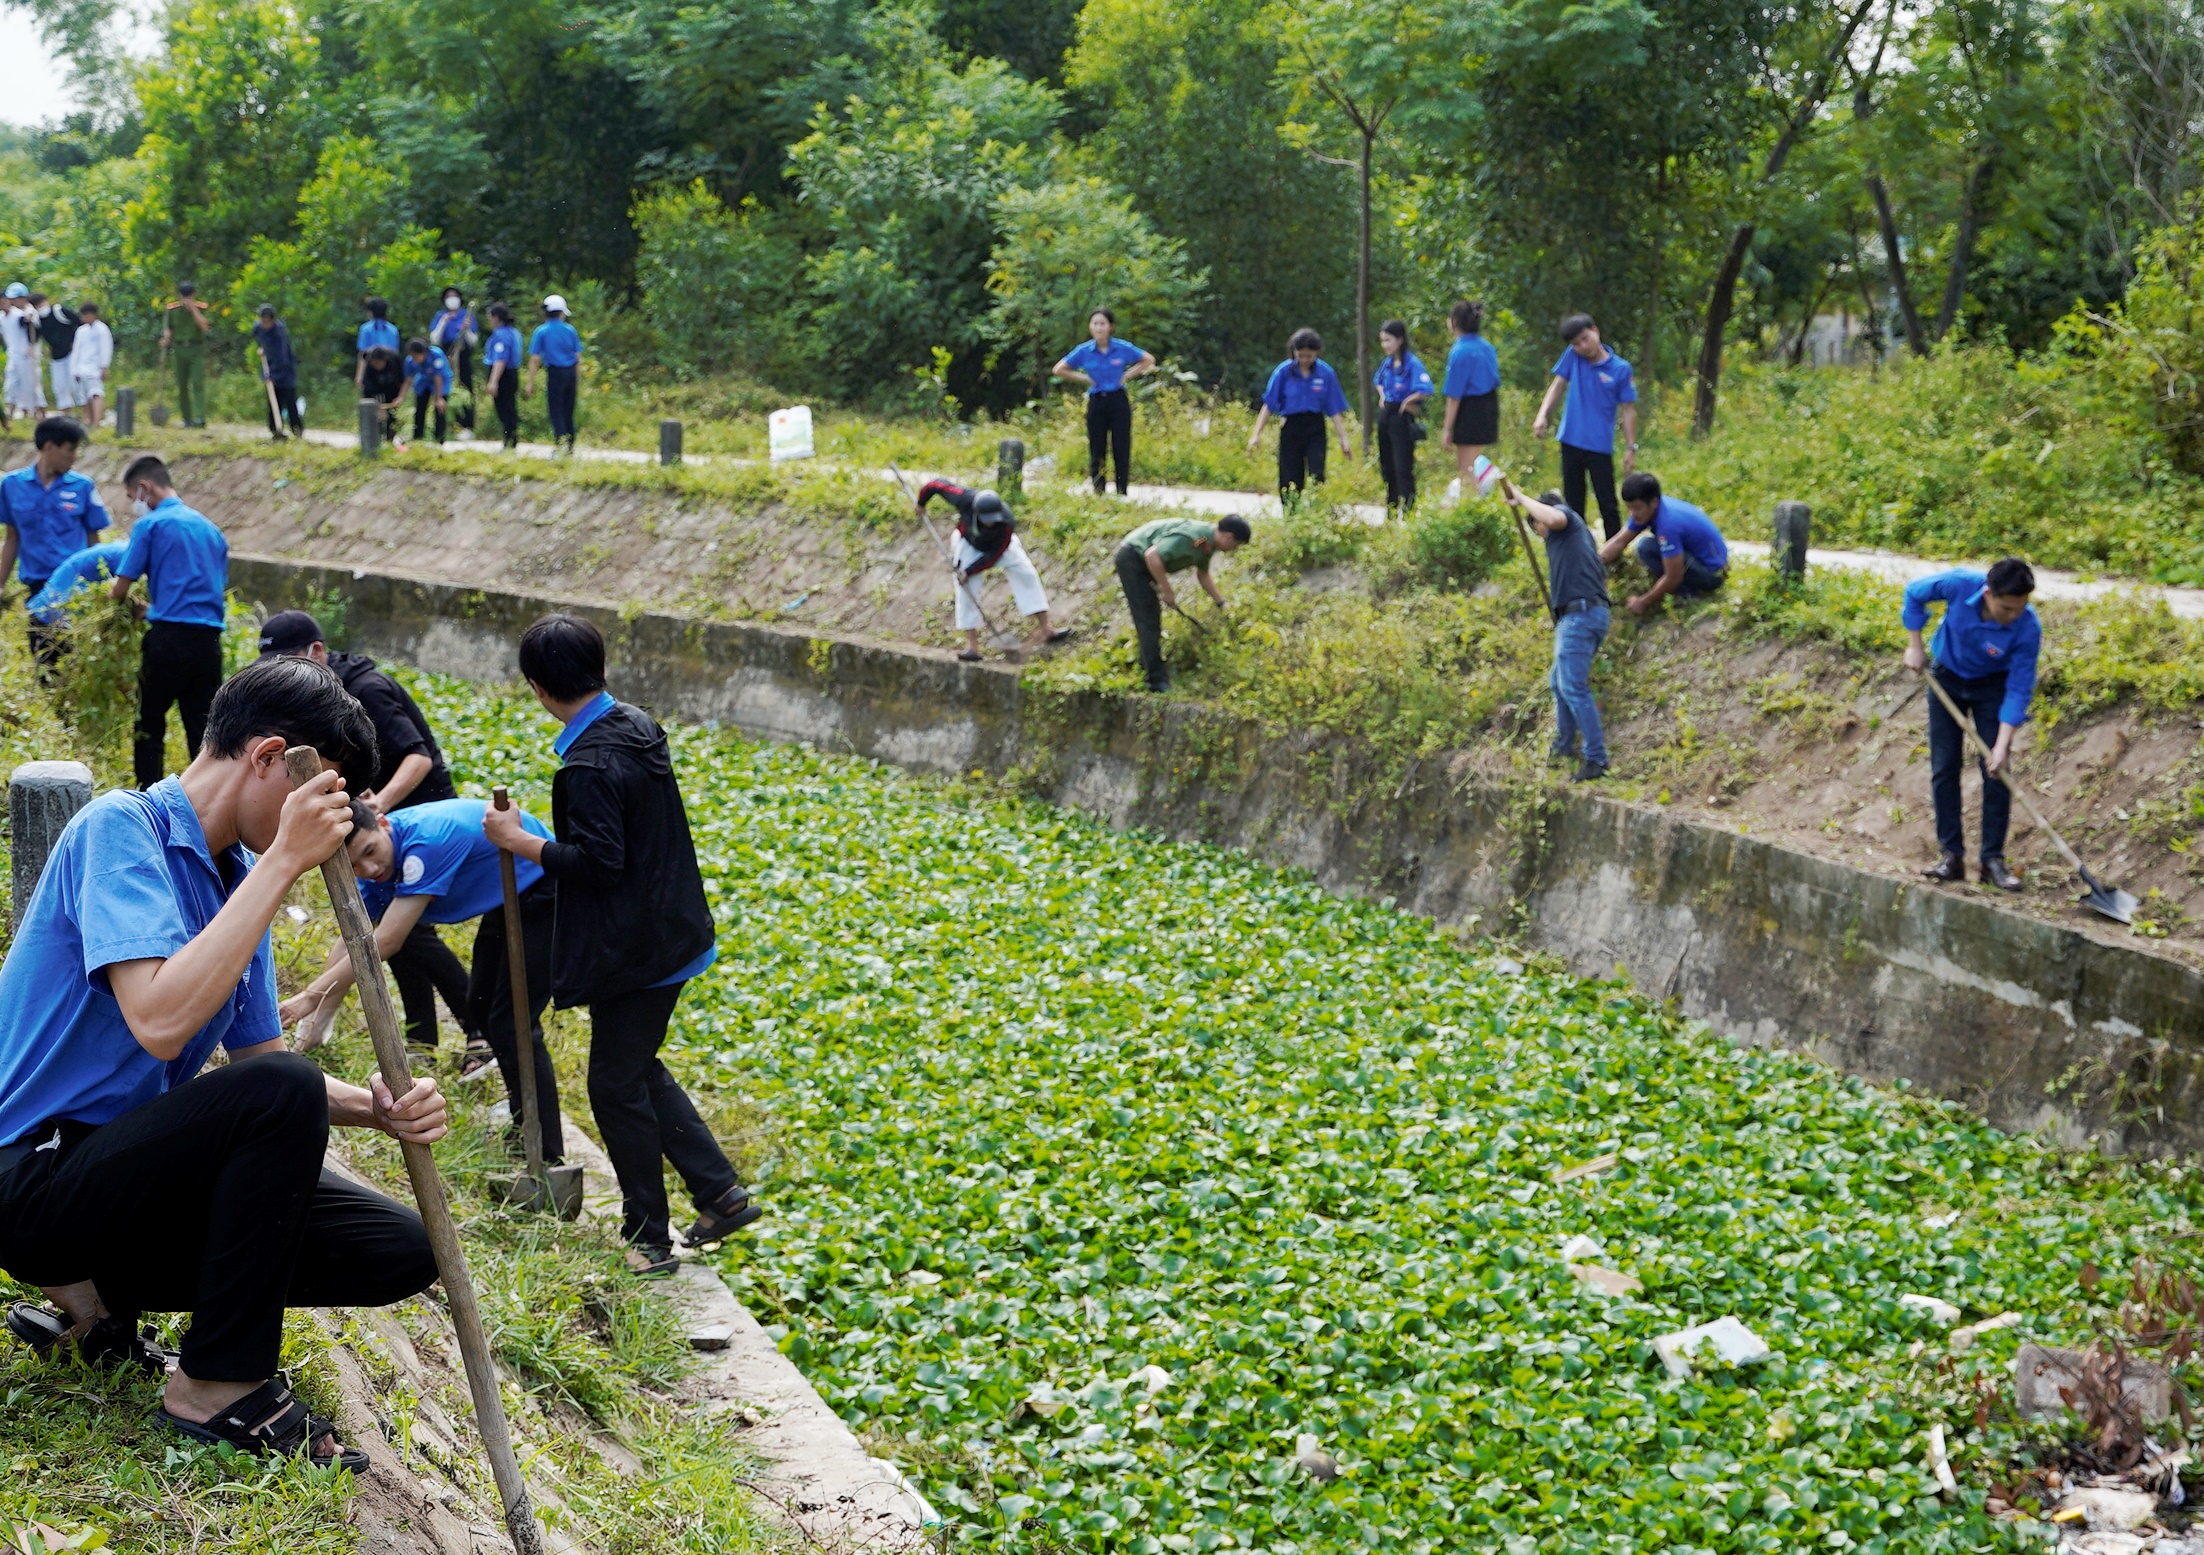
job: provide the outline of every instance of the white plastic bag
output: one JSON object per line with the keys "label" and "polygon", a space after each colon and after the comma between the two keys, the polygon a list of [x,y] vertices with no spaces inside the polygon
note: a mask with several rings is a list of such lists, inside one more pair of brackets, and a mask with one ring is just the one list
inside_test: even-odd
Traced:
{"label": "white plastic bag", "polygon": [[772,412],[769,417],[769,448],[771,461],[776,463],[786,460],[815,457],[812,414],[809,406],[796,406]]}

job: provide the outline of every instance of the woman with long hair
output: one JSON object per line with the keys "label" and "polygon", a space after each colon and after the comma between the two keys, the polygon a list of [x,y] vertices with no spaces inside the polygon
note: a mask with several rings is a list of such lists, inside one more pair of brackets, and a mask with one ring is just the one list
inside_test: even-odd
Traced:
{"label": "woman with long hair", "polygon": [[1423,363],[1411,352],[1406,322],[1391,318],[1380,327],[1380,341],[1383,360],[1373,379],[1381,401],[1376,431],[1380,470],[1386,487],[1388,508],[1400,510],[1413,506],[1416,498],[1415,448],[1424,433],[1420,418],[1423,403],[1435,392],[1435,384]]}
{"label": "woman with long hair", "polygon": [[1445,406],[1442,441],[1453,449],[1464,490],[1470,490],[1476,459],[1499,440],[1499,366],[1496,351],[1481,333],[1483,304],[1463,298],[1453,305],[1448,319],[1454,339],[1448,355],[1444,387]]}

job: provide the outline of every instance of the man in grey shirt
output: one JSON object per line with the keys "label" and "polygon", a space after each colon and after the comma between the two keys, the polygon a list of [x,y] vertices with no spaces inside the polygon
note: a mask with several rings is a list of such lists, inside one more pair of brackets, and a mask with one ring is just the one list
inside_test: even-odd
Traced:
{"label": "man in grey shirt", "polygon": [[1556,730],[1549,759],[1565,762],[1576,753],[1581,735],[1581,758],[1573,780],[1592,782],[1605,775],[1609,765],[1600,715],[1589,685],[1591,665],[1611,623],[1606,568],[1585,521],[1552,490],[1533,500],[1503,477],[1502,494],[1544,537],[1554,626],[1554,660],[1550,682],[1556,703]]}

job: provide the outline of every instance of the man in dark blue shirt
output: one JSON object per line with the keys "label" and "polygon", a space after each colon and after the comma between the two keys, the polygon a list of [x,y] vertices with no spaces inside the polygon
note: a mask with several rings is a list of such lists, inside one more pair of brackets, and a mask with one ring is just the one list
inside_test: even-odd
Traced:
{"label": "man in dark blue shirt", "polygon": [[544,299],[545,323],[537,327],[528,343],[530,369],[539,364],[545,370],[547,407],[554,445],[564,442],[567,454],[572,455],[576,434],[576,409],[578,390],[578,366],[582,351],[581,339],[568,318],[564,298],[554,293]]}
{"label": "man in dark blue shirt", "polygon": [[1647,592],[1626,600],[1626,609],[1640,617],[1667,594],[1685,600],[1715,591],[1725,583],[1728,558],[1727,542],[1707,514],[1694,505],[1663,493],[1658,480],[1650,474],[1636,471],[1622,482],[1622,496],[1630,517],[1627,525],[1600,548],[1601,560],[1611,564],[1636,537],[1636,555],[1653,580]]}
{"label": "man in dark blue shirt", "polygon": [[[1910,637],[1903,660],[1910,670],[1933,673],[1959,710],[1972,719],[1990,757],[1981,766],[1983,781],[1981,864],[1983,878],[2003,890],[2019,891],[2023,884],[2003,858],[2012,797],[2002,776],[2018,728],[2027,720],[2036,680],[2043,631],[2030,602],[2035,583],[2031,568],[2018,558],[2005,558],[1983,573],[1961,568],[1920,578],[1906,586],[1901,620]],[[1939,700],[1932,697],[1928,709],[1931,781],[1940,856],[1938,864],[1923,872],[1932,880],[1954,883],[1965,881],[1963,810],[1960,779],[1965,753],[1964,735]],[[1943,619],[1934,639],[1934,668],[1922,636],[1932,603],[1944,604]]]}
{"label": "man in dark blue shirt", "polygon": [[166,760],[166,719],[171,704],[179,708],[191,757],[198,754],[210,707],[223,679],[222,633],[226,618],[227,538],[204,515],[180,502],[165,463],[155,455],[142,455],[125,468],[123,484],[139,515],[129,534],[129,546],[110,586],[112,598],[126,600],[135,579],[146,579],[148,626],[141,645],[139,708],[134,747],[134,769],[139,788],[149,788],[163,777]]}
{"label": "man in dark blue shirt", "polygon": [[[251,334],[260,358],[262,375],[269,388],[269,426],[272,437],[282,440],[285,423],[294,435],[303,435],[303,419],[298,407],[297,364],[294,350],[285,325],[280,321],[273,304],[261,304],[257,311],[257,321]],[[279,409],[284,421],[277,421]]]}

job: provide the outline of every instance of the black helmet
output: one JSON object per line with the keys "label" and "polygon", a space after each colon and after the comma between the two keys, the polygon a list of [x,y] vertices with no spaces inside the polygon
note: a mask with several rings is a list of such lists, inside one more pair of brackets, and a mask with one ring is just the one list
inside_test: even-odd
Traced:
{"label": "black helmet", "polygon": [[994,520],[1001,516],[1007,516],[1007,506],[994,490],[984,489],[975,493],[973,499],[973,512],[976,519]]}

